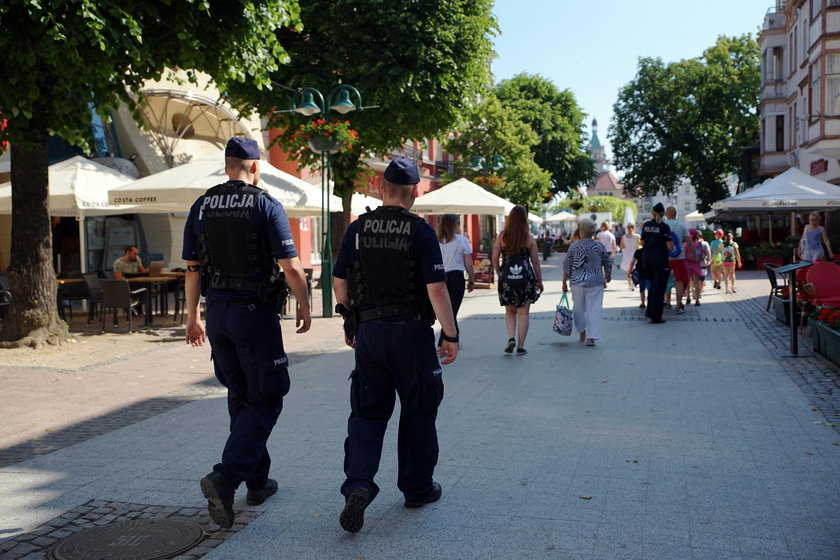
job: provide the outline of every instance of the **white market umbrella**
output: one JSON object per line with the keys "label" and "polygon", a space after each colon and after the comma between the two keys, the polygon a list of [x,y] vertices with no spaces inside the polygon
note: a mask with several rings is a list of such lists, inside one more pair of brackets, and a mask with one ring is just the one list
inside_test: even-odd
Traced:
{"label": "white market umbrella", "polygon": [[356,216],[359,216],[369,210],[372,210],[382,205],[382,200],[360,193],[353,193],[351,200],[351,213]]}
{"label": "white market umbrella", "polygon": [[[48,197],[49,212],[51,216],[77,217],[81,218],[87,215],[100,215],[134,213],[136,209],[132,205],[114,204],[110,203],[108,197],[108,189],[135,182],[134,178],[80,156],[75,156],[61,162],[50,165],[48,171],[49,192]],[[12,210],[11,181],[0,185],[0,214],[10,214]]]}
{"label": "white market umbrella", "polygon": [[795,168],[790,168],[785,172],[746,191],[714,203],[713,208],[717,214],[751,212],[756,213],[774,211],[802,211],[835,208],[840,206],[840,187],[815,178]]}
{"label": "white market umbrella", "polygon": [[419,214],[478,214],[501,215],[507,214],[514,204],[485,190],[480,186],[464,178],[462,178],[417,198],[411,209],[412,212]]}
{"label": "white market umbrella", "polygon": [[545,221],[551,223],[560,223],[570,221],[575,221],[579,219],[578,216],[570,212],[560,212],[546,218]]}
{"label": "white market umbrella", "polygon": [[[159,210],[164,211],[188,211],[197,198],[210,188],[228,180],[224,170],[223,152],[195,159],[191,162],[157,173],[136,181],[131,185],[110,189],[108,195],[109,201],[136,205],[138,212]],[[264,161],[260,161],[260,176],[259,187],[283,204],[286,214],[290,217],[319,216],[322,209],[322,193],[319,187],[278,169]],[[332,212],[342,211],[342,199],[330,194],[329,205]]]}
{"label": "white market umbrella", "polygon": [[[85,251],[86,243],[85,216],[133,213],[137,211],[134,206],[110,203],[107,196],[109,188],[132,183],[136,179],[78,155],[71,158],[49,166],[48,171],[48,198],[49,214],[53,216],[76,217],[79,221],[79,235],[80,247]],[[0,186],[0,214],[10,214],[12,210],[12,186],[10,181]],[[86,258],[81,258],[80,263],[81,272],[86,272]]]}
{"label": "white market umbrella", "polygon": [[694,222],[705,221],[705,215],[696,210],[688,214],[683,217],[683,221],[690,222]]}

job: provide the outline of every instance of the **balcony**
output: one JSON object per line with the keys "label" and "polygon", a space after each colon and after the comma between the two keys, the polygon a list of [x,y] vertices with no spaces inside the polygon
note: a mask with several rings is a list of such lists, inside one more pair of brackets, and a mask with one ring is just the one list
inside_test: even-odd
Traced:
{"label": "balcony", "polygon": [[770,153],[761,154],[759,166],[759,175],[764,176],[775,175],[789,168],[793,163],[786,152],[773,152]]}
{"label": "balcony", "polygon": [[778,6],[769,8],[765,16],[763,26],[763,31],[780,30],[785,29],[786,21],[786,16],[781,12],[782,6]]}
{"label": "balcony", "polygon": [[787,97],[785,89],[786,82],[782,80],[775,80],[771,81],[768,81],[762,84],[761,95],[760,99],[763,101],[771,99],[784,99]]}

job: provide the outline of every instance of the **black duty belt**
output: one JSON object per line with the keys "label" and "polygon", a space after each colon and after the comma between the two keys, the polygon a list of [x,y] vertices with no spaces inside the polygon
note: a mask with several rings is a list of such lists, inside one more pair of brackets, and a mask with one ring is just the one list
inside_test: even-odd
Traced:
{"label": "black duty belt", "polygon": [[389,305],[382,305],[369,309],[361,310],[357,312],[357,322],[360,323],[373,320],[404,320],[423,321],[423,316],[416,305],[406,304],[391,304]]}

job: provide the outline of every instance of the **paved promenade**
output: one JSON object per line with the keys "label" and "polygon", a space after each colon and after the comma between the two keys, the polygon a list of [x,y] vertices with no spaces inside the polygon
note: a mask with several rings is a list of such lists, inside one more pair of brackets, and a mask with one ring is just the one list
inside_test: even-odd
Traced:
{"label": "paved promenade", "polygon": [[[184,517],[205,523],[207,541],[178,558],[336,560],[488,559],[837,560],[840,556],[840,437],[837,426],[840,391],[836,366],[817,357],[788,358],[788,333],[764,308],[769,287],[764,273],[740,272],[737,295],[714,290],[680,317],[666,310],[665,325],[649,325],[622,278],[606,291],[604,337],[594,349],[551,331],[554,306],[559,297],[562,255],[555,255],[545,264],[546,292],[532,310],[527,356],[509,356],[501,352],[507,338],[495,291],[477,290],[468,296],[460,312],[463,348],[456,363],[444,368],[445,397],[439,413],[440,462],[435,476],[443,488],[442,500],[418,510],[407,510],[396,487],[396,416],[389,427],[378,482],[383,490],[367,510],[363,531],[352,536],[340,529],[342,467],[352,353],[340,343],[337,320],[321,320],[325,330],[308,342],[289,333],[292,387],[270,443],[279,492],[260,507],[248,507],[240,490],[236,504],[239,524],[224,532],[209,521],[197,482],[219,458],[228,422],[224,394],[213,382],[203,382],[151,412],[141,404],[131,405],[143,413],[128,420],[119,410],[84,422],[85,436],[73,425],[65,438],[40,451],[32,441],[18,442],[0,472],[0,559],[44,558],[47,546],[83,527],[139,517]],[[154,367],[179,371],[188,368],[211,370],[206,350],[177,349],[155,353]]]}

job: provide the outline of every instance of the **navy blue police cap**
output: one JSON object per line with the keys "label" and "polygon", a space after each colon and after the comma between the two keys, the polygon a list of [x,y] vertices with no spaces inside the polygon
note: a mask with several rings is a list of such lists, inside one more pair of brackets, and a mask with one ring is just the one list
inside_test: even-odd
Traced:
{"label": "navy blue police cap", "polygon": [[652,210],[657,213],[661,214],[664,213],[665,208],[664,207],[662,203],[657,203],[657,204],[653,206]]}
{"label": "navy blue police cap", "polygon": [[250,138],[238,137],[232,137],[227,143],[225,151],[225,157],[233,157],[246,160],[256,160],[260,159],[260,154],[259,147],[256,141]]}
{"label": "navy blue police cap", "polygon": [[394,184],[405,185],[411,185],[419,183],[419,173],[414,160],[404,156],[399,156],[390,162],[384,173],[384,178],[388,181]]}

